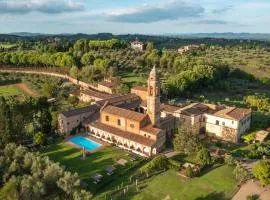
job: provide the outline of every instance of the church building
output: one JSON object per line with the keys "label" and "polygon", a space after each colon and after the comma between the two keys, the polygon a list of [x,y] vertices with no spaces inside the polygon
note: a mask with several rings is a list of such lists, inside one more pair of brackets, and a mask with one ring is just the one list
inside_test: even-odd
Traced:
{"label": "church building", "polygon": [[162,151],[164,147],[166,139],[166,134],[164,130],[160,129],[160,114],[161,116],[160,107],[160,85],[159,81],[155,67],[151,70],[148,81],[147,98],[147,113],[141,113],[134,110],[111,105],[108,103],[103,106],[100,111],[100,116],[99,120],[86,125],[87,129],[89,133],[98,138],[105,140],[110,143],[114,143],[120,147],[126,149],[130,150],[141,155],[147,156],[151,156],[158,153]]}

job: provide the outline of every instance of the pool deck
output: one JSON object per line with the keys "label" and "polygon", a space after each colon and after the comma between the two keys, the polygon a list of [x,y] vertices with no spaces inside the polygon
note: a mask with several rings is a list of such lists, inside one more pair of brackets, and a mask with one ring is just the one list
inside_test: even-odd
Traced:
{"label": "pool deck", "polygon": [[96,138],[88,135],[82,134],[75,134],[77,135],[67,136],[65,138],[65,143],[75,148],[82,150],[82,147],[73,143],[69,141],[70,139],[77,136],[81,136],[89,139],[97,143],[101,144],[101,146],[93,150],[89,150],[85,149],[86,154],[94,153],[100,151],[100,150],[105,148],[105,147],[109,146],[109,144],[101,140],[99,140]]}

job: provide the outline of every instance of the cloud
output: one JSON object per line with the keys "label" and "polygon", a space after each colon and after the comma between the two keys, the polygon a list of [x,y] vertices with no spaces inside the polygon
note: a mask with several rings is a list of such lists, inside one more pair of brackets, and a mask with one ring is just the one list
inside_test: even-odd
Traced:
{"label": "cloud", "polygon": [[0,14],[24,14],[36,11],[37,12],[53,14],[56,14],[66,12],[71,12],[84,10],[84,8],[83,4],[77,1],[73,0],[0,0]]}
{"label": "cloud", "polygon": [[221,8],[214,9],[212,12],[214,14],[222,14],[232,9],[234,7],[231,5],[229,6],[228,6]]}
{"label": "cloud", "polygon": [[196,21],[192,23],[196,24],[211,25],[225,25],[230,24],[226,21],[222,20],[198,20],[200,21]]}
{"label": "cloud", "polygon": [[196,17],[200,17],[204,12],[205,11],[203,7],[199,5],[189,4],[184,1],[180,0],[172,0],[174,1],[169,1],[165,4],[146,4],[140,7],[123,10],[117,13],[112,13],[107,15],[107,21],[117,22],[132,23],[148,23],[161,21],[168,20],[176,20],[181,18]]}

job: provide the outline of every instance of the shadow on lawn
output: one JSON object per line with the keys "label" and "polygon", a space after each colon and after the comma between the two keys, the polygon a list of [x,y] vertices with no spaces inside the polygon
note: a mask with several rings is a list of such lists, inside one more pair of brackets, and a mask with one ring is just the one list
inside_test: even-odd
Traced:
{"label": "shadow on lawn", "polygon": [[224,193],[220,192],[214,192],[212,193],[211,193],[207,195],[197,198],[195,199],[198,200],[228,200],[230,199],[226,198]]}

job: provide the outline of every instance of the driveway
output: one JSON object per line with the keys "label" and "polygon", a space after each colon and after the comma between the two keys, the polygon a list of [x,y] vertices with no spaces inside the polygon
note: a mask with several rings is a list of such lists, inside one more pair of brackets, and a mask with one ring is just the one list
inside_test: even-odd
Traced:
{"label": "driveway", "polygon": [[259,195],[261,200],[269,200],[270,198],[270,186],[266,187],[262,187],[258,181],[252,182],[254,181],[250,180],[243,185],[241,187],[234,197],[233,196],[232,200],[246,200],[247,196],[252,195]]}

